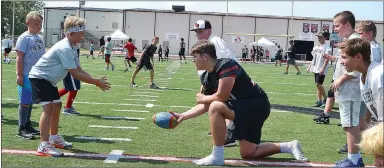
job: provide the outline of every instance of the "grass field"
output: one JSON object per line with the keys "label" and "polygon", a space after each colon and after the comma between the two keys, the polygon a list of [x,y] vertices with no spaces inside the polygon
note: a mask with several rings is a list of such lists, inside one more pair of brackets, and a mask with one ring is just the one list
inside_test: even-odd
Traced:
{"label": "grass field", "polygon": [[[124,154],[131,155],[167,156],[190,157],[206,157],[211,151],[212,147],[211,138],[206,134],[209,130],[209,123],[207,115],[186,121],[173,130],[167,130],[157,127],[152,121],[152,115],[156,113],[171,110],[182,112],[188,110],[187,106],[195,106],[195,96],[200,87],[199,81],[194,64],[190,61],[186,64],[180,64],[172,60],[163,63],[155,62],[155,82],[159,86],[166,87],[170,90],[149,90],[148,72],[143,71],[138,74],[136,82],[140,87],[132,88],[128,87],[132,71],[124,73],[123,57],[112,57],[112,62],[117,65],[115,71],[104,71],[105,65],[103,59],[88,59],[81,57],[82,68],[94,76],[100,77],[105,74],[113,86],[110,91],[104,92],[94,86],[83,84],[74,103],[75,108],[80,112],[81,116],[62,115],[60,123],[60,134],[68,141],[74,143],[74,148],[69,150],[61,150],[66,152],[108,154],[113,150],[124,150]],[[301,142],[306,156],[313,162],[319,162],[331,164],[347,156],[337,153],[337,149],[343,146],[346,141],[346,136],[341,127],[335,126],[340,122],[336,119],[332,119],[330,125],[317,125],[312,120],[314,115],[291,112],[272,112],[263,128],[262,141],[277,142],[290,141],[296,139]],[[263,64],[245,64],[243,66],[249,75],[267,92],[272,104],[279,104],[303,107],[309,107],[316,101],[315,88],[313,74],[305,72],[305,67],[301,66],[302,75],[297,76],[293,67],[288,75],[282,75],[285,67]],[[18,155],[2,153],[2,167],[196,167],[192,163],[163,161],[122,159],[115,164],[103,164],[104,159],[61,157],[63,158],[41,157],[30,155]],[[2,121],[2,149],[36,150],[40,140],[25,140],[15,137],[17,131],[18,107],[18,98],[15,77],[15,61],[10,64],[2,64],[2,112],[5,116]],[[75,139],[79,136],[86,136],[110,138],[128,138],[133,141],[94,141]],[[146,118],[140,121],[118,120],[106,120],[100,116],[120,116]],[[239,146],[225,149],[225,157],[239,159]],[[36,129],[42,109],[40,105],[35,105],[32,114],[32,120]],[[289,154],[278,154],[266,159],[273,160],[293,161]],[[88,125],[139,127],[137,129],[92,128]],[[325,81],[326,89],[329,86],[332,70],[330,70]],[[366,164],[372,164],[373,157],[363,155]],[[121,110],[137,110],[150,112],[130,112]],[[153,108],[145,107],[148,103],[153,104]],[[62,88],[62,82],[58,86]],[[62,98],[64,102],[66,97]]]}

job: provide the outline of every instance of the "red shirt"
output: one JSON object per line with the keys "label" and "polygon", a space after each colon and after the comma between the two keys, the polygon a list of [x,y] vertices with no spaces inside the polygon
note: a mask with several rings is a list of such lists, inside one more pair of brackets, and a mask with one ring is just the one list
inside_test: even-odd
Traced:
{"label": "red shirt", "polygon": [[134,45],[133,43],[129,42],[127,42],[124,47],[125,48],[127,48],[128,52],[128,57],[130,58],[134,56],[134,50],[137,49]]}

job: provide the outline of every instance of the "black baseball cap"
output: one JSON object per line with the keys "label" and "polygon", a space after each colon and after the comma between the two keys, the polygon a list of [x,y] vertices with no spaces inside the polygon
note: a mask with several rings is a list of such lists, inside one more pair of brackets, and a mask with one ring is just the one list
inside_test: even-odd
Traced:
{"label": "black baseball cap", "polygon": [[327,32],[322,31],[318,33],[317,32],[316,36],[326,37],[327,36]]}
{"label": "black baseball cap", "polygon": [[210,22],[206,20],[199,20],[194,24],[194,28],[189,31],[201,30],[210,29],[212,28]]}

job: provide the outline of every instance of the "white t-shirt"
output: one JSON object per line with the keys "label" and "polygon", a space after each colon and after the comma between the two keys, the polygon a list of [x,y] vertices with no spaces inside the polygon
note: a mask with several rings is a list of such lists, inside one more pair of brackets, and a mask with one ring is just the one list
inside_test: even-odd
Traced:
{"label": "white t-shirt", "polygon": [[371,50],[371,59],[372,63],[374,61],[380,63],[381,63],[383,58],[382,58],[383,56],[381,52],[380,44],[375,42],[376,41],[372,41],[370,42]]}
{"label": "white t-shirt", "polygon": [[[326,53],[330,55],[331,55],[331,49],[327,44],[323,44],[321,45],[315,46],[312,51],[313,58],[311,62],[311,66],[310,71],[314,73],[319,73],[321,70],[326,60],[324,59],[323,55]],[[324,70],[324,73],[322,74],[326,75],[328,71],[329,65],[330,64],[327,64]]]}
{"label": "white t-shirt", "polygon": [[2,49],[9,48],[11,48],[13,43],[12,40],[8,39],[3,39],[2,42]]}
{"label": "white t-shirt", "polygon": [[[228,44],[222,39],[216,36],[212,37],[211,36],[208,40],[215,45],[215,47],[217,59],[224,58],[230,58],[238,62],[238,61],[235,55],[229,48]],[[198,70],[199,77],[205,70]]]}
{"label": "white t-shirt", "polygon": [[360,81],[360,88],[362,97],[367,107],[371,113],[374,118],[379,121],[383,121],[383,110],[384,106],[383,101],[383,87],[384,83],[383,78],[383,64],[382,64],[375,62],[371,62],[370,66],[368,68],[365,84],[363,84],[362,80],[363,76],[361,74]]}
{"label": "white t-shirt", "polygon": [[57,83],[63,80],[68,73],[68,69],[75,69],[80,66],[80,64],[77,56],[77,52],[74,45],[71,45],[67,37],[58,42],[49,49],[39,60],[32,68],[29,74],[29,78],[35,78],[44,79],[52,83],[53,86],[56,86]]}
{"label": "white t-shirt", "polygon": [[[347,72],[346,68],[341,64],[340,59],[341,61],[341,55],[340,57],[341,52],[339,50],[335,63],[335,71],[333,76],[333,80],[335,81],[339,78],[345,74],[348,75],[355,77],[351,79],[346,81],[340,86],[338,91],[335,92],[335,97],[337,102],[344,101],[362,101],[361,94],[359,87],[359,77],[361,73],[357,71],[349,72]],[[354,33],[347,39],[360,38],[359,34],[355,33]]]}

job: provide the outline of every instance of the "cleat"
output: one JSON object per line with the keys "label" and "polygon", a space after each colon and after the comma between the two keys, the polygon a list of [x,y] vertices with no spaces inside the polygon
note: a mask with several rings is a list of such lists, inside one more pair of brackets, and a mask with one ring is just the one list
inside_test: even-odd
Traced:
{"label": "cleat", "polygon": [[291,148],[292,154],[295,158],[297,161],[302,162],[309,162],[309,159],[305,157],[304,158],[304,154],[302,150],[300,142],[296,140],[295,140],[291,142]]}
{"label": "cleat", "polygon": [[322,103],[321,101],[317,101],[314,105],[311,106],[313,107],[321,107]]}
{"label": "cleat", "polygon": [[53,147],[64,149],[71,148],[73,147],[72,143],[66,142],[62,136],[61,135],[57,135],[56,138],[53,138],[51,135],[49,138],[49,143],[53,145],[51,146],[55,146]]}
{"label": "cleat", "polygon": [[49,144],[48,144],[44,146],[43,147],[41,143],[40,143],[39,147],[38,147],[36,155],[39,156],[45,156],[60,157],[64,156],[64,154],[56,149],[56,148]]}
{"label": "cleat", "polygon": [[40,135],[40,131],[33,128],[31,121],[27,121],[26,126],[26,130],[28,134],[35,135]]}
{"label": "cleat", "polygon": [[133,87],[137,87],[139,86],[134,83],[132,83],[128,86]]}
{"label": "cleat", "polygon": [[353,164],[353,163],[349,158],[345,158],[347,159],[344,159],[340,161],[336,162],[336,166],[334,167],[365,167],[364,163],[363,162],[362,158],[359,158],[358,162],[356,163],[358,164]]}
{"label": "cleat", "polygon": [[153,82],[149,87],[149,88],[154,89],[158,89],[160,87],[157,87]]}
{"label": "cleat", "polygon": [[19,128],[17,133],[16,136],[24,139],[31,140],[35,139],[35,138],[32,134],[28,133],[28,132],[25,125],[21,125]]}

